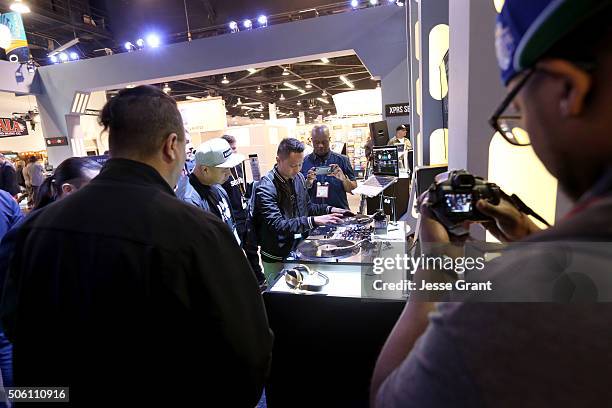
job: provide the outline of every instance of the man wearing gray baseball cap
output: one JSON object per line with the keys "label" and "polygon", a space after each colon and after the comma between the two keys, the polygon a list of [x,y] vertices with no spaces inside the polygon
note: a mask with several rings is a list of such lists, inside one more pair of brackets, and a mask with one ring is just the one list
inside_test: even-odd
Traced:
{"label": "man wearing gray baseball cap", "polygon": [[244,156],[233,152],[228,142],[220,137],[203,143],[196,149],[194,170],[190,176],[183,200],[215,215],[225,222],[233,233],[240,245],[240,240],[236,229],[235,222],[232,212],[228,195],[221,186],[230,176],[230,169],[236,166],[245,160]]}

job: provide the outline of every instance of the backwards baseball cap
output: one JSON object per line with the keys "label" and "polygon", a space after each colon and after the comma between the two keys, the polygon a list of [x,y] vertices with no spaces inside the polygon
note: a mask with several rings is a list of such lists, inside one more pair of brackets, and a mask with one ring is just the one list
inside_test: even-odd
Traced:
{"label": "backwards baseball cap", "polygon": [[401,130],[405,130],[408,131],[409,129],[409,125],[407,124],[403,124],[399,125],[396,129],[396,132]]}
{"label": "backwards baseball cap", "polygon": [[535,65],[538,60],[560,40],[572,30],[602,9],[610,5],[610,0],[506,0],[497,20],[495,32],[495,42],[498,64],[501,70],[501,77],[505,86],[515,76],[522,71]]}
{"label": "backwards baseball cap", "polygon": [[196,164],[213,167],[226,168],[233,168],[245,160],[245,156],[238,154],[234,154],[229,144],[226,140],[219,138],[214,138],[203,143],[196,149],[195,158]]}

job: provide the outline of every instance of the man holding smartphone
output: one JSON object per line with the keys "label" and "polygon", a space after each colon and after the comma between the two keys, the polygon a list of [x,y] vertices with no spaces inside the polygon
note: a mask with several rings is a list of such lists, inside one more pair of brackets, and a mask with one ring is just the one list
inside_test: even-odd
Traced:
{"label": "man holding smartphone", "polygon": [[314,152],[305,157],[302,173],[307,179],[306,183],[311,199],[316,203],[327,204],[334,207],[350,209],[348,202],[346,193],[351,191],[357,187],[354,172],[349,160],[346,156],[332,152],[330,148],[330,134],[327,126],[315,126],[312,130],[311,136]]}

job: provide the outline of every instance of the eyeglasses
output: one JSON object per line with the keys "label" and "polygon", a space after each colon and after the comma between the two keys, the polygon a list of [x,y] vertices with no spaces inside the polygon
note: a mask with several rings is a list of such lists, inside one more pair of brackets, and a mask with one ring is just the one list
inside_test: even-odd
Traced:
{"label": "eyeglasses", "polygon": [[535,71],[535,69],[530,69],[514,88],[510,91],[496,110],[489,120],[489,124],[512,145],[521,146],[527,146],[531,144],[527,132],[520,127],[521,115],[513,111],[511,103]]}

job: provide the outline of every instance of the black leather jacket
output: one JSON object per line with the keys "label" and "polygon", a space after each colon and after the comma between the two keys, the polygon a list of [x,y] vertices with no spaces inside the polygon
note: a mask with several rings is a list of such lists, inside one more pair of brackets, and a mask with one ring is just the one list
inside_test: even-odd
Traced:
{"label": "black leather jacket", "polygon": [[300,172],[291,180],[285,180],[275,168],[263,177],[255,189],[253,215],[253,227],[256,233],[258,242],[261,247],[262,260],[266,262],[278,262],[289,255],[301,241],[307,237],[310,231],[316,227],[313,220],[314,216],[330,213],[332,207],[322,204],[316,204],[312,203],[305,185],[306,180]]}

